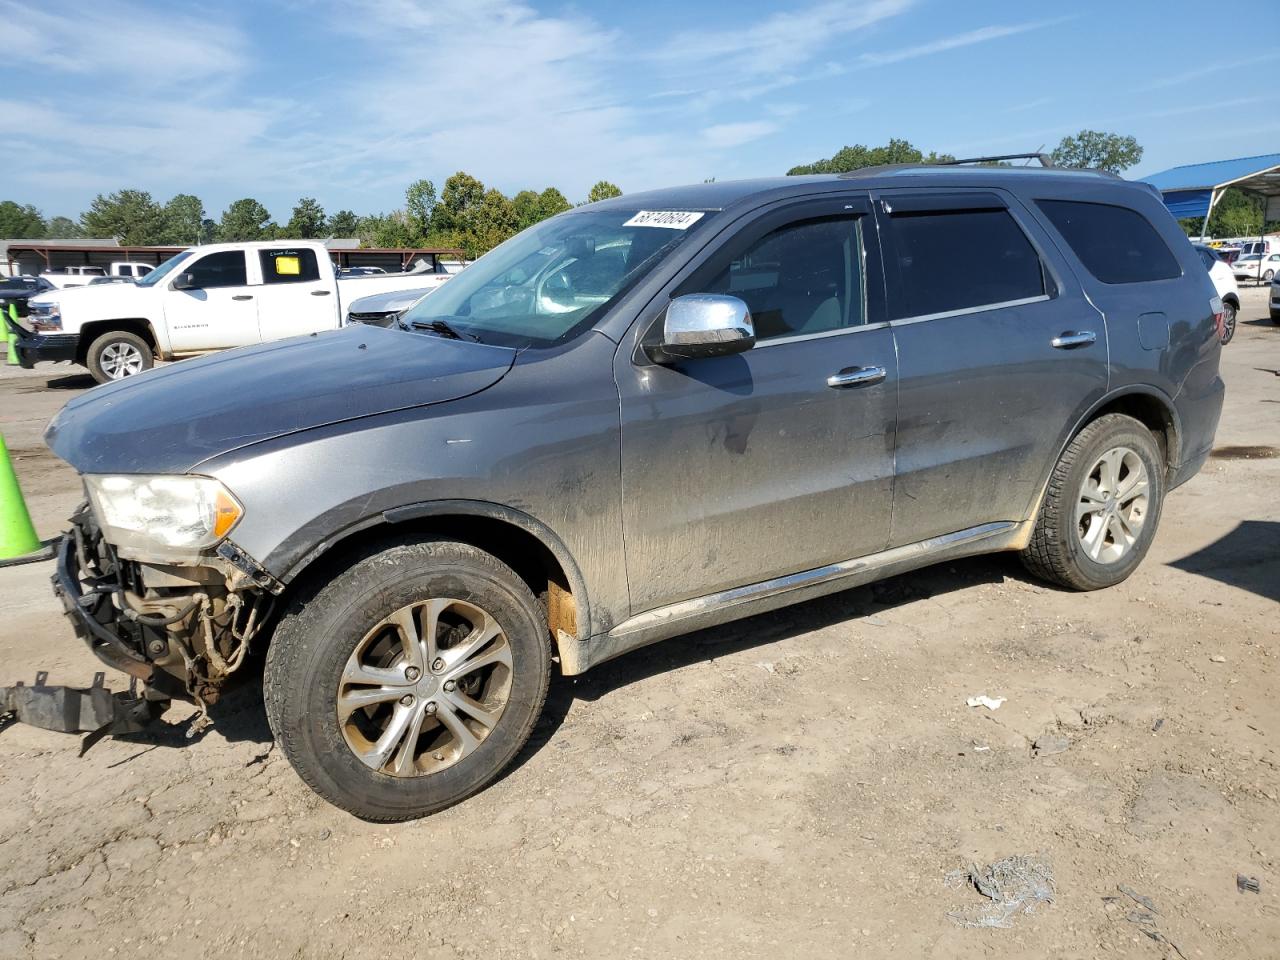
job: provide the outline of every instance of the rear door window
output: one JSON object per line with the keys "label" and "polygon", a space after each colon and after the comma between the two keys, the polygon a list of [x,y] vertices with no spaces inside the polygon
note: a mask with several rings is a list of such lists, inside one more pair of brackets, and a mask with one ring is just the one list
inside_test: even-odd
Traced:
{"label": "rear door window", "polygon": [[896,319],[933,315],[1027,300],[1044,296],[1046,291],[1043,266],[1036,250],[1007,209],[959,209],[925,210],[893,211],[890,221],[900,289],[892,313]]}
{"label": "rear door window", "polygon": [[1137,283],[1177,278],[1182,273],[1176,258],[1148,220],[1136,210],[1117,205],[1063,200],[1037,200],[1037,204],[1067,242],[1086,269],[1101,282],[1109,284]]}
{"label": "rear door window", "polygon": [[303,282],[319,281],[319,271],[317,258],[314,250],[307,248],[281,248],[277,249],[264,249],[259,253],[264,284]]}

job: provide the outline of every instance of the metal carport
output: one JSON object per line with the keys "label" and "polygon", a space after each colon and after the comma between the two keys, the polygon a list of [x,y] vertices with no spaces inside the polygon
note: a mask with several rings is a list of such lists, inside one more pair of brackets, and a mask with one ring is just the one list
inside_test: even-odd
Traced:
{"label": "metal carport", "polygon": [[1280,153],[1179,166],[1142,178],[1161,192],[1165,203],[1176,219],[1203,217],[1201,240],[1205,238],[1211,213],[1225,190],[1232,187],[1263,197],[1265,201],[1264,221],[1280,219]]}

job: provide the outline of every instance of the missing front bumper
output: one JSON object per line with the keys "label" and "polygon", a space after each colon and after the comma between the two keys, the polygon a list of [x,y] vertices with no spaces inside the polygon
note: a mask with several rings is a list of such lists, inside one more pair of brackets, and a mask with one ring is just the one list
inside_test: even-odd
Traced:
{"label": "missing front bumper", "polygon": [[57,732],[90,734],[83,743],[81,753],[103,736],[136,733],[148,728],[166,709],[171,701],[138,694],[135,681],[128,691],[114,692],[105,689],[103,672],[96,673],[91,688],[79,688],[46,684],[47,673],[40,671],[31,687],[21,683],[0,689],[0,717],[9,716],[13,721]]}

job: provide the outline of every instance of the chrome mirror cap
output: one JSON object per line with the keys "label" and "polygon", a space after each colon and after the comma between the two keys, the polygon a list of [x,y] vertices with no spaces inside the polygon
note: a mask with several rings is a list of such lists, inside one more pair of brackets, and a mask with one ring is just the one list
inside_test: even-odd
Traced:
{"label": "chrome mirror cap", "polygon": [[662,341],[649,354],[658,363],[680,360],[729,355],[750,349],[755,343],[754,326],[746,303],[737,297],[709,294],[690,294],[673,299],[668,305],[662,327]]}

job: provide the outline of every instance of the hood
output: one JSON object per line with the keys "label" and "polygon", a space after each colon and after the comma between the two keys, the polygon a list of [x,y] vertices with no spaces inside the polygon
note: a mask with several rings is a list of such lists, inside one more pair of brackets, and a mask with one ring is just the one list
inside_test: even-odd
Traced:
{"label": "hood", "polygon": [[87,282],[93,277],[84,277],[82,285],[67,287],[44,291],[29,299],[33,303],[58,302],[64,314],[69,309],[76,309],[82,306],[92,304],[96,313],[100,305],[128,299],[136,302],[138,295],[149,293],[151,288],[138,287],[135,283],[121,283],[117,282],[91,285]]}
{"label": "hood", "polygon": [[351,302],[347,312],[356,314],[369,313],[400,312],[436,288],[428,288],[394,291],[362,297]]}
{"label": "hood", "polygon": [[50,423],[44,438],[54,453],[82,473],[182,473],[210,458],[256,442],[336,422],[461,398],[491,387],[509,370],[517,352],[513,349],[396,330],[358,326],[180,362],[92,390],[68,403]]}

